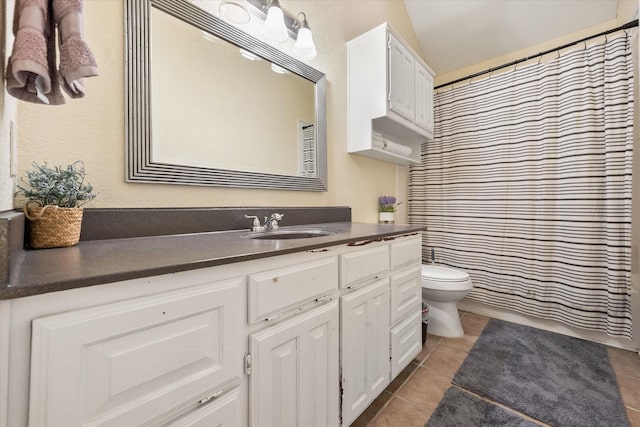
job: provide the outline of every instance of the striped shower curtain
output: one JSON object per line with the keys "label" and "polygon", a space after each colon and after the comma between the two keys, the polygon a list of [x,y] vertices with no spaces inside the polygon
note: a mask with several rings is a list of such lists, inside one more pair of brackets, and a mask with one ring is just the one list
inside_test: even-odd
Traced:
{"label": "striped shower curtain", "polygon": [[552,61],[536,63],[435,94],[435,140],[422,145],[422,164],[411,167],[409,186],[409,222],[427,226],[423,244],[423,260],[428,261],[433,247],[437,263],[467,270],[475,286],[467,298],[491,305],[616,336],[631,337],[631,198],[633,131],[633,67],[629,36],[622,32],[564,53]]}

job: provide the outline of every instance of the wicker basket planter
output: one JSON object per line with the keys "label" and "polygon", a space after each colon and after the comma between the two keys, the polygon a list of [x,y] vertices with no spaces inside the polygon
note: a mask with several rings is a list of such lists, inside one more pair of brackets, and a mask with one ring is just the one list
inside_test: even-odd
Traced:
{"label": "wicker basket planter", "polygon": [[78,207],[72,208],[63,208],[53,205],[48,205],[43,207],[24,207],[25,214],[29,220],[28,229],[29,243],[31,247],[36,249],[47,248],[69,247],[77,244],[80,238],[83,209]]}

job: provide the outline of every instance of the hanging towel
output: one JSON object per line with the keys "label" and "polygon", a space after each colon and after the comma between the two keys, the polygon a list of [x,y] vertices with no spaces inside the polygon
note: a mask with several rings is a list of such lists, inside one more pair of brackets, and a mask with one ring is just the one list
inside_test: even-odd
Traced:
{"label": "hanging towel", "polygon": [[83,0],[52,0],[54,17],[58,28],[60,45],[60,83],[67,94],[73,98],[84,97],[85,91],[83,78],[99,75],[96,62],[91,51],[83,39]]}
{"label": "hanging towel", "polygon": [[17,0],[14,13],[13,30],[15,37],[11,58],[9,58],[6,76],[7,80],[7,90],[13,96],[19,99],[31,102],[47,104],[58,104],[65,103],[58,86],[56,75],[55,24],[50,18],[49,4],[47,0]]}
{"label": "hanging towel", "polygon": [[[12,96],[25,101],[43,104],[57,105],[65,103],[61,88],[61,84],[72,98],[82,97],[84,93],[82,78],[97,75],[97,67],[92,54],[82,39],[82,0],[17,0],[14,13],[13,30],[15,37],[11,56],[8,61],[6,76],[7,90]],[[57,72],[56,43],[56,24],[60,32],[61,72]]]}

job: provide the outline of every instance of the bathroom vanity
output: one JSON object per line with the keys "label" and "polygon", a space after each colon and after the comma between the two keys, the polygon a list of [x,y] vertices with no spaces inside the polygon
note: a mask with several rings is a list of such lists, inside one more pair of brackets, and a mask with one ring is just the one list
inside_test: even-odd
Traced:
{"label": "bathroom vanity", "polygon": [[[304,239],[252,239],[248,230],[86,241],[73,248],[27,252],[17,276],[31,282],[0,288],[0,399],[1,426],[152,425],[306,426],[313,425],[349,425],[421,350],[420,296],[421,227],[363,224],[343,221],[281,228],[285,230],[325,230],[328,235]],[[33,263],[65,266],[63,270],[38,279],[28,272]]]}

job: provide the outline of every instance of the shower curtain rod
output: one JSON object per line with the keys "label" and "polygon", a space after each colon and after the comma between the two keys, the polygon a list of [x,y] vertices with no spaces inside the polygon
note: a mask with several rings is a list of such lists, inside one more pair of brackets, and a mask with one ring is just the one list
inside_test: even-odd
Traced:
{"label": "shower curtain rod", "polygon": [[570,43],[529,56],[515,60],[505,64],[493,67],[483,71],[468,75],[468,76],[456,79],[452,81],[434,87],[434,90],[476,77],[501,69],[515,65],[519,63],[551,53],[577,44],[598,37],[609,34],[614,32],[631,28],[638,26],[638,18],[625,24],[615,28],[593,35],[584,38]]}

